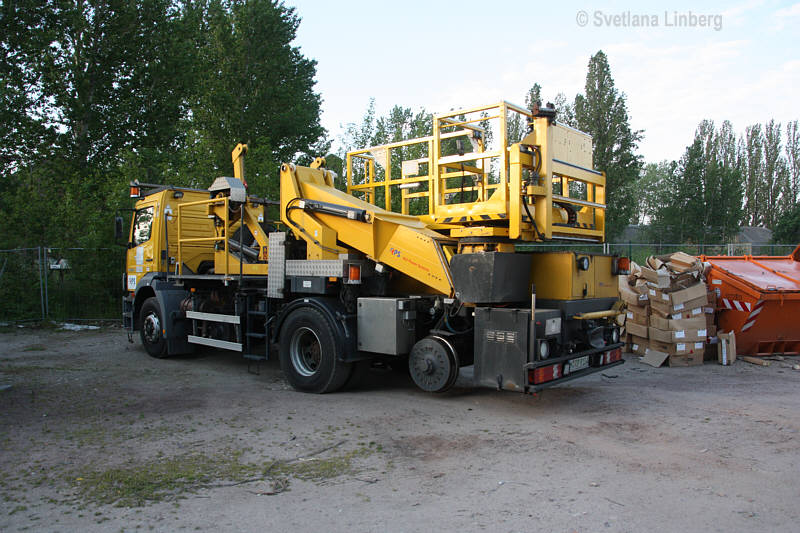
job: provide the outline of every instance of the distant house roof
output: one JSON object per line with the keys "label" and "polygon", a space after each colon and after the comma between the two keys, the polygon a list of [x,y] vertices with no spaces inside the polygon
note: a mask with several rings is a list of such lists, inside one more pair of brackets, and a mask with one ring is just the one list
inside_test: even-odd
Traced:
{"label": "distant house roof", "polygon": [[772,238],[772,230],[761,227],[742,226],[739,233],[735,238],[735,242],[740,243],[750,243],[758,245],[767,244],[771,242]]}

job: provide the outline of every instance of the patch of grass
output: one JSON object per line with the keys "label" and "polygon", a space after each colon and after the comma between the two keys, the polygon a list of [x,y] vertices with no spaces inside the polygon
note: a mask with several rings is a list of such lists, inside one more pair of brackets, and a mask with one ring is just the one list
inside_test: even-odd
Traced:
{"label": "patch of grass", "polygon": [[241,453],[225,450],[212,457],[201,453],[180,455],[176,457],[154,460],[134,465],[90,472],[73,477],[73,481],[80,495],[87,501],[97,504],[113,504],[117,506],[142,506],[149,502],[158,502],[170,497],[176,497],[185,492],[190,492],[217,480],[242,481],[248,479],[259,472],[260,466],[240,462]]}
{"label": "patch of grass", "polygon": [[9,515],[13,515],[19,512],[23,512],[27,510],[28,508],[27,506],[23,505],[18,505],[12,509],[9,513]]}
{"label": "patch of grass", "polygon": [[280,485],[280,491],[288,490],[290,478],[319,482],[345,475],[354,475],[357,471],[356,459],[370,456],[374,451],[365,446],[339,455],[325,458],[298,459],[287,461],[273,461],[268,465],[241,462],[241,457],[245,450],[232,451],[228,448],[214,455],[194,453],[167,458],[161,454],[150,461],[109,469],[71,474],[70,479],[79,496],[87,503],[134,507],[143,506],[149,503],[179,498],[198,489],[222,483],[239,483],[263,480],[271,480]]}
{"label": "patch of grass", "polygon": [[328,458],[311,458],[305,461],[287,462],[278,462],[268,467],[265,473],[273,477],[294,477],[302,480],[313,481],[322,481],[344,475],[357,473],[353,463],[356,458],[365,457],[371,454],[371,450],[360,448],[341,455]]}

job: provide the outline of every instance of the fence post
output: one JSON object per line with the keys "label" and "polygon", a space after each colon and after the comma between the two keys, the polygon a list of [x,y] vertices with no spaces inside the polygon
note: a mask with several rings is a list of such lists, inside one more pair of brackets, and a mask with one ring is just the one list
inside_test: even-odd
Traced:
{"label": "fence post", "polygon": [[40,300],[42,319],[43,321],[45,318],[45,314],[44,291],[44,286],[42,276],[42,262],[43,258],[42,253],[42,247],[40,246],[36,249],[38,249],[38,268],[39,274],[40,296]]}
{"label": "fence post", "polygon": [[49,269],[50,271],[49,263],[48,248],[44,246],[44,302],[45,316],[49,319],[49,300],[48,285]]}

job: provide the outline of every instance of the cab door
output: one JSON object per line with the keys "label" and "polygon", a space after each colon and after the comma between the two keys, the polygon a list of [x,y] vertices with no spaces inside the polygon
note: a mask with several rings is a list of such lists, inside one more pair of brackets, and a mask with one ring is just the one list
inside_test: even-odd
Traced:
{"label": "cab door", "polygon": [[159,224],[157,223],[158,201],[152,201],[139,204],[133,216],[129,245],[127,252],[127,291],[134,291],[138,282],[147,272],[156,271],[158,267],[158,252],[160,248],[158,244],[158,230]]}

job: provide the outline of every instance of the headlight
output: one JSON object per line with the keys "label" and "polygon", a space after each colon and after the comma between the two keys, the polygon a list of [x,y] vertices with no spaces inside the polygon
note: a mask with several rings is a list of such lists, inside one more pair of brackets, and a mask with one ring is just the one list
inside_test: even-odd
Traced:
{"label": "headlight", "polygon": [[547,359],[549,356],[549,345],[546,340],[542,340],[539,344],[539,353],[540,359]]}
{"label": "headlight", "polygon": [[590,261],[588,257],[584,256],[585,257],[581,257],[577,258],[577,266],[579,270],[587,271],[590,267]]}
{"label": "headlight", "polygon": [[612,344],[615,344],[619,342],[619,329],[615,327],[613,328],[612,329],[611,338]]}

